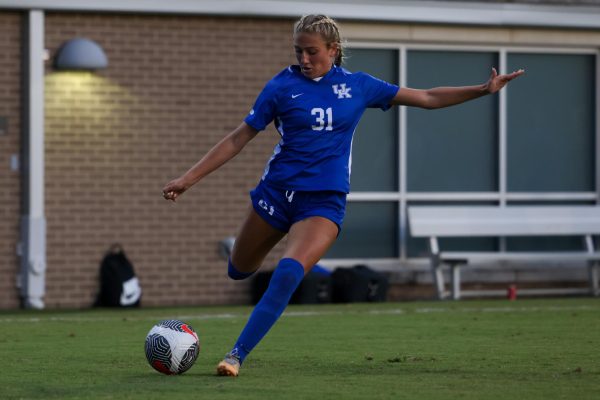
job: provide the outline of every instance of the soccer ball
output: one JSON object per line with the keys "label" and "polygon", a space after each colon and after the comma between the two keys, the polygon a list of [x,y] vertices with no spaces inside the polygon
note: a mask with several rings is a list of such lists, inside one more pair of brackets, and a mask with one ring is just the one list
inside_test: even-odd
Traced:
{"label": "soccer ball", "polygon": [[149,332],[145,341],[145,352],[147,360],[152,367],[159,372],[169,375],[181,374],[188,370],[195,362],[198,356],[200,347],[198,335],[190,325],[178,320],[164,320],[155,325]]}

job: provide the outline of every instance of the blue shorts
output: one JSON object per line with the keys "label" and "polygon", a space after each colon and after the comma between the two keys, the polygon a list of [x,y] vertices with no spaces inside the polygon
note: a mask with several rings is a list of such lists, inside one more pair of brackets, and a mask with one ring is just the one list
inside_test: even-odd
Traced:
{"label": "blue shorts", "polygon": [[262,180],[255,189],[249,192],[254,210],[268,223],[276,229],[283,232],[288,232],[291,226],[297,222],[313,216],[319,216],[330,220],[337,225],[339,235],[345,214],[346,200],[346,193],[337,191],[294,191],[275,188],[267,185]]}

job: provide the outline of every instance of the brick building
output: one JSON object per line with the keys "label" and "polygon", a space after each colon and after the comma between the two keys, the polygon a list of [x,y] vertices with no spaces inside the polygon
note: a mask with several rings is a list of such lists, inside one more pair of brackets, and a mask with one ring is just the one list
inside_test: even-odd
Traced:
{"label": "brick building", "polygon": [[[248,204],[247,193],[257,182],[279,136],[272,127],[260,134],[239,156],[188,192],[174,205],[161,198],[162,184],[182,173],[224,135],[241,122],[266,80],[293,61],[291,30],[293,22],[300,14],[322,12],[338,18],[351,51],[350,64],[401,84],[430,83],[409,72],[428,67],[428,56],[441,56],[454,72],[463,67],[453,56],[469,54],[465,66],[489,62],[508,68],[521,61],[536,66],[555,59],[545,78],[574,69],[576,76],[558,75],[577,91],[567,102],[575,102],[577,108],[553,126],[569,125],[576,116],[587,122],[578,128],[572,153],[554,155],[561,184],[557,187],[523,187],[519,180],[511,181],[510,165],[527,163],[524,159],[506,160],[495,144],[473,143],[475,151],[495,153],[491,166],[465,163],[456,176],[444,178],[444,182],[474,181],[472,187],[424,185],[410,183],[425,178],[410,171],[413,162],[404,147],[411,146],[411,131],[423,128],[402,122],[407,119],[424,124],[413,111],[396,111],[388,127],[377,128],[392,131],[389,156],[370,156],[368,144],[358,143],[356,190],[349,198],[355,217],[349,217],[346,236],[330,253],[330,265],[366,261],[397,272],[419,263],[421,243],[413,243],[407,232],[404,210],[411,201],[532,202],[554,201],[596,203],[598,199],[598,49],[600,45],[600,1],[428,2],[378,1],[366,8],[358,2],[236,1],[174,1],[159,5],[152,1],[0,1],[0,187],[0,309],[19,308],[19,243],[23,243],[21,221],[31,192],[25,178],[30,164],[24,155],[30,124],[26,78],[31,59],[27,54],[32,21],[42,21],[43,46],[50,56],[44,65],[43,133],[44,141],[43,215],[45,219],[45,307],[86,307],[92,304],[98,288],[98,266],[107,248],[115,242],[123,245],[141,280],[144,305],[235,304],[249,301],[248,284],[229,281],[217,247],[223,238],[234,235]],[[90,38],[102,46],[109,60],[108,68],[92,73],[61,72],[54,69],[51,63],[63,42],[76,37]],[[361,159],[382,159],[396,171],[377,187],[381,173],[360,168]],[[502,120],[503,107],[493,100],[467,112]],[[486,67],[482,74],[465,75],[459,84],[480,83],[490,72]],[[470,176],[470,171],[488,168],[490,177]],[[276,261],[281,245],[267,261],[267,268]],[[508,119],[507,125],[518,132],[520,122]],[[494,129],[492,141],[507,135]],[[536,166],[542,168],[551,161],[543,158]],[[534,80],[534,94],[544,83]],[[373,230],[363,219],[373,219]]]}

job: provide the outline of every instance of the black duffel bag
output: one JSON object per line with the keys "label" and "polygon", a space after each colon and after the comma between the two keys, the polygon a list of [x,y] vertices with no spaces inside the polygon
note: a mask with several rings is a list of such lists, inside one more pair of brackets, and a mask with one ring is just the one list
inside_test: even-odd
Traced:
{"label": "black duffel bag", "polygon": [[[315,265],[307,275],[303,279],[296,290],[293,294],[290,300],[290,304],[317,304],[330,303],[332,298],[331,279],[331,273],[318,265]],[[253,279],[251,289],[252,304],[257,304],[268,287],[273,271],[261,271],[256,273]]]}
{"label": "black duffel bag", "polygon": [[367,302],[381,302],[386,301],[389,287],[389,279],[383,274],[373,270],[365,265],[357,265],[351,268],[339,267],[334,270],[332,274],[332,300],[336,303]]}

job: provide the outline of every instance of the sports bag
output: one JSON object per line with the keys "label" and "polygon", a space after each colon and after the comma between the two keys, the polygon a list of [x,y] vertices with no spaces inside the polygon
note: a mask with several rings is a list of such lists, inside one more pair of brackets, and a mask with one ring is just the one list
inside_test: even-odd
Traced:
{"label": "sports bag", "polygon": [[123,249],[120,245],[114,244],[108,251],[101,262],[100,269],[100,290],[95,305],[101,307],[137,307],[140,305],[142,292],[139,281],[135,274],[133,266],[125,254]]}
{"label": "sports bag", "polygon": [[332,299],[334,303],[367,302],[381,302],[386,301],[389,287],[389,280],[385,275],[372,269],[365,265],[357,265],[351,268],[339,267],[334,270],[332,274]]}

